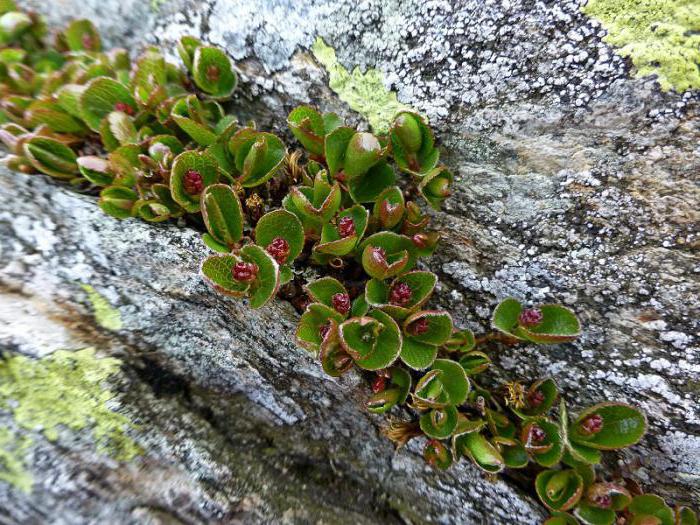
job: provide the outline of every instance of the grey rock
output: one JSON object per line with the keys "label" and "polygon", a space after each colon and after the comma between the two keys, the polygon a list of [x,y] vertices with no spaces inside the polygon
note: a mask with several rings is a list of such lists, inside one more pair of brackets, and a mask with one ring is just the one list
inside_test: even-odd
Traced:
{"label": "grey rock", "polygon": [[[579,12],[579,2],[412,1],[408,2],[172,0],[153,12],[143,2],[69,1],[39,7],[57,21],[81,15],[95,21],[113,44],[135,47],[154,42],[170,52],[181,34],[192,33],[226,48],[238,62],[243,82],[233,108],[242,118],[254,118],[260,126],[285,132],[283,115],[296,104],[309,102],[363,124],[327,87],[325,73],[307,52],[316,35],[324,37],[346,67],[379,67],[398,91],[400,100],[428,114],[444,147],[443,161],[458,175],[454,194],[434,217],[446,240],[429,264],[443,282],[433,304],[451,310],[460,325],[483,331],[496,301],[511,295],[528,302],[564,302],[581,314],[585,335],[575,344],[543,348],[492,348],[496,380],[555,377],[574,410],[605,399],[633,403],[647,411],[651,429],[640,445],[608,456],[604,476],[627,475],[674,503],[700,504],[700,393],[698,217],[700,158],[699,93],[661,93],[652,78],[630,79],[630,65],[601,40],[605,32]],[[308,522],[519,523],[540,521],[546,512],[511,479],[488,484],[470,465],[462,464],[443,474],[425,468],[417,443],[395,454],[378,432],[385,419],[364,414],[360,406],[368,387],[357,374],[338,381],[324,377],[316,363],[290,341],[297,314],[281,301],[255,313],[206,289],[196,272],[205,251],[195,232],[173,226],[114,221],[102,215],[92,201],[42,179],[3,173],[0,186],[2,317],[0,340],[3,349],[37,357],[55,349],[93,344],[97,333],[100,352],[125,360],[119,409],[146,424],[134,437],[148,452],[133,465],[120,465],[100,456],[38,440],[31,467],[38,482],[31,497],[0,484],[0,521],[19,522]],[[125,327],[115,335],[95,327],[77,281],[90,283],[120,309]],[[26,326],[42,320],[32,333],[17,329],[17,311],[27,311]],[[60,319],[64,309],[80,317],[79,328]]]}

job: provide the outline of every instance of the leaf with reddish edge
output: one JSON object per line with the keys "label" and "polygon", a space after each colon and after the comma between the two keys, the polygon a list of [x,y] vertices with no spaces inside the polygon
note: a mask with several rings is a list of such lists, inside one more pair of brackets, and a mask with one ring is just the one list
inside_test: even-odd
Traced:
{"label": "leaf with reddish edge", "polygon": [[[640,441],[646,431],[647,423],[645,415],[639,410],[627,404],[612,402],[604,402],[593,406],[583,411],[569,429],[569,439],[573,442],[598,450],[613,450],[630,446]],[[588,435],[583,428],[583,422],[591,415],[602,417],[602,428],[597,432]]]}
{"label": "leaf with reddish edge", "polygon": [[398,326],[392,318],[383,312],[376,310],[369,313],[368,316],[378,321],[382,327],[377,339],[377,344],[373,352],[356,360],[356,364],[360,367],[366,370],[379,370],[387,367],[393,364],[398,357],[401,350],[402,342],[402,337]]}
{"label": "leaf with reddish edge", "polygon": [[544,505],[551,510],[556,511],[565,511],[574,508],[581,498],[583,491],[583,481],[576,471],[569,469],[563,470],[546,470],[538,474],[535,483],[537,494]]}
{"label": "leaf with reddish edge", "polygon": [[427,368],[435,361],[438,350],[437,346],[417,341],[411,337],[404,337],[400,357],[403,363],[415,370],[421,370]]}
{"label": "leaf with reddish edge", "polygon": [[331,328],[326,336],[323,340],[320,346],[319,356],[324,372],[333,377],[338,377],[352,368],[353,360],[340,343],[339,336],[339,331],[335,325],[335,321],[331,321]]}
{"label": "leaf with reddish edge", "polygon": [[347,294],[347,290],[340,281],[332,277],[323,277],[307,283],[304,288],[313,301],[321,303],[333,309],[333,303],[332,299],[335,294]]}
{"label": "leaf with reddish edge", "polygon": [[488,473],[494,474],[502,471],[505,467],[505,462],[501,454],[495,446],[484,436],[478,432],[471,432],[462,434],[454,440],[454,448],[456,452],[469,458],[473,461],[476,466]]}
{"label": "leaf with reddish edge", "polygon": [[327,132],[325,128],[324,120],[322,116],[316,109],[309,106],[299,106],[289,113],[287,120],[288,127],[292,133],[303,146],[310,152],[318,156],[323,155],[324,151],[324,138]]}
{"label": "leaf with reddish edge", "polygon": [[304,233],[302,225],[298,218],[292,213],[283,209],[279,209],[267,213],[260,218],[255,227],[255,241],[261,247],[266,248],[276,239],[280,238],[285,240],[289,247],[289,253],[284,263],[290,263],[296,259],[302,252],[304,245]]}
{"label": "leaf with reddish edge", "polygon": [[[424,343],[438,346],[446,342],[449,338],[453,330],[453,326],[452,319],[449,313],[443,311],[427,310],[417,312],[412,314],[403,321],[402,327],[404,332],[416,341]],[[415,329],[416,323],[427,322],[427,329],[422,333],[417,333]]]}
{"label": "leaf with reddish edge", "polygon": [[302,315],[296,330],[296,336],[297,344],[302,347],[313,352],[318,352],[322,341],[321,333],[324,326],[331,320],[335,323],[336,331],[338,323],[342,322],[344,317],[332,308],[320,303],[313,303],[308,305],[305,311]]}
{"label": "leaf with reddish edge", "polygon": [[209,233],[216,241],[226,246],[230,249],[241,240],[243,232],[243,215],[241,203],[236,193],[226,184],[214,184],[205,188],[202,193],[201,202],[202,217]]}
{"label": "leaf with reddish edge", "polygon": [[233,278],[233,269],[236,264],[241,261],[241,258],[232,254],[227,255],[213,255],[204,260],[202,264],[201,271],[205,279],[214,289],[223,294],[235,297],[244,297],[251,287],[251,283],[247,282],[241,282]]}
{"label": "leaf with reddish edge", "polygon": [[257,278],[253,283],[250,290],[250,307],[254,309],[262,307],[274,297],[279,287],[279,266],[275,259],[262,248],[256,245],[250,244],[243,247],[240,253],[243,261],[255,263],[259,269]]}
{"label": "leaf with reddish edge", "polygon": [[456,427],[458,413],[456,408],[450,405],[440,408],[434,408],[421,416],[419,422],[421,430],[429,437],[437,439],[445,439],[451,436]]}

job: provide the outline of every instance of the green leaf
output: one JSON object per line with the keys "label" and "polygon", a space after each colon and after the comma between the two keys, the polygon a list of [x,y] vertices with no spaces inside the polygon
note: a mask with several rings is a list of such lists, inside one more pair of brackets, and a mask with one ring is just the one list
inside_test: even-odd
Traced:
{"label": "green leaf", "polygon": [[364,316],[369,311],[369,307],[365,300],[364,295],[360,295],[355,298],[352,304],[350,315],[355,317],[360,316]]}
{"label": "green leaf", "polygon": [[642,494],[634,497],[627,510],[635,517],[640,516],[651,516],[656,517],[660,521],[662,525],[674,525],[674,515],[672,509],[668,507],[662,498],[653,494]]}
{"label": "green leaf", "polygon": [[542,525],[577,525],[580,523],[573,516],[567,513],[559,512],[553,512],[551,517],[546,520]]}
{"label": "green leaf", "polygon": [[[557,464],[561,461],[564,451],[564,446],[559,426],[552,422],[544,418],[539,418],[528,421],[523,427],[520,438],[526,449],[537,463],[545,467],[551,467]],[[545,436],[543,440],[537,442],[533,437],[532,428],[538,428],[544,431]]]}
{"label": "green leaf", "polygon": [[244,297],[251,287],[251,283],[246,283],[235,280],[232,273],[234,266],[242,259],[235,255],[213,255],[204,260],[201,269],[203,275],[206,281],[217,291],[223,294],[238,297]]}
{"label": "green leaf", "polygon": [[85,19],[72,21],[64,33],[66,43],[71,51],[101,51],[101,42],[99,33],[91,22]]}
{"label": "green leaf", "polygon": [[[315,246],[314,250],[320,253],[338,256],[344,256],[352,252],[364,234],[368,221],[368,212],[363,206],[355,205],[339,213],[336,220],[336,224],[328,223],[323,226],[320,243]],[[354,225],[354,234],[346,237],[341,237],[338,226],[337,226],[344,217],[351,217]]]}
{"label": "green leaf", "polygon": [[460,435],[455,441],[455,450],[459,453],[469,458],[480,468],[488,473],[494,474],[502,471],[505,466],[505,462],[498,449],[479,432],[470,432]]}
{"label": "green leaf", "polygon": [[[415,263],[415,247],[409,238],[392,232],[378,232],[365,239],[358,248],[362,254],[362,264],[367,274],[377,279],[385,279],[411,269]],[[385,257],[379,257],[376,251],[380,247],[385,253]]]}
{"label": "green leaf", "polygon": [[442,203],[450,194],[450,187],[454,178],[451,172],[442,165],[429,171],[421,180],[418,186],[418,190],[432,208],[436,210],[440,210]]}
{"label": "green leaf", "polygon": [[375,220],[379,223],[382,229],[388,230],[393,228],[399,224],[403,218],[405,211],[405,203],[402,191],[395,185],[384,190],[377,198],[374,204],[372,215]]}
{"label": "green leaf", "polygon": [[378,139],[373,134],[365,132],[356,132],[350,139],[347,145],[343,163],[345,176],[350,180],[365,173],[381,159],[384,153]]}
{"label": "green leaf", "polygon": [[457,363],[448,359],[436,359],[432,365],[433,370],[439,370],[443,373],[437,379],[442,382],[444,391],[448,394],[449,398],[451,404],[457,406],[465,402],[470,389],[470,383],[463,368]]}
{"label": "green leaf", "polygon": [[292,213],[285,210],[279,209],[268,213],[261,217],[256,226],[255,231],[255,239],[257,244],[265,248],[276,238],[281,238],[287,241],[289,248],[289,254],[284,263],[289,263],[295,260],[303,250],[304,244],[304,234],[302,225],[298,218]]}
{"label": "green leaf", "polygon": [[520,418],[525,418],[543,415],[549,412],[549,411],[556,401],[558,397],[558,388],[555,381],[551,378],[545,378],[533,383],[528,390],[526,396],[526,406],[520,409],[512,409]]}
{"label": "green leaf", "polygon": [[137,131],[131,118],[126,114],[120,111],[113,111],[107,115],[106,119],[112,136],[118,141],[120,145],[132,144],[138,142]]}
{"label": "green leaf", "polygon": [[446,446],[439,441],[435,440],[431,440],[425,446],[423,455],[427,463],[441,470],[447,470],[453,463],[452,453]]}
{"label": "green leaf", "polygon": [[132,74],[131,83],[133,87],[136,98],[144,104],[148,102],[151,97],[154,90],[160,86],[164,86],[167,82],[166,62],[162,54],[155,49],[151,48],[145,51],[138,59]]}
{"label": "green leaf", "polygon": [[537,494],[544,505],[551,510],[556,511],[565,511],[574,507],[579,501],[583,493],[583,482],[579,474],[572,470],[567,469],[559,471],[551,470],[546,470],[538,474],[535,483]]}
{"label": "green leaf", "polygon": [[82,112],[80,108],[80,99],[87,86],[75,84],[65,84],[56,91],[56,100],[59,107],[72,116],[82,120]]}
{"label": "green leaf", "polygon": [[237,77],[232,68],[231,61],[224,51],[216,47],[200,46],[195,49],[192,70],[194,82],[200,89],[209,95],[216,98],[225,98],[230,97],[236,86],[237,82]]}
{"label": "green leaf", "polygon": [[99,131],[101,121],[110,113],[118,109],[123,104],[125,109],[135,112],[137,107],[135,101],[127,88],[121,83],[109,77],[97,77],[90,81],[80,97],[80,105],[82,118],[92,130]]}
{"label": "green leaf", "polygon": [[382,325],[375,319],[367,316],[365,317],[348,319],[339,326],[339,335],[341,344],[354,359],[366,358],[374,352],[378,345],[378,338],[382,330]]}
{"label": "green leaf", "polygon": [[609,498],[610,503],[609,508],[614,511],[621,511],[628,507],[632,501],[632,497],[629,491],[625,488],[614,483],[606,482],[598,482],[590,485],[587,490],[586,497],[588,503],[595,507],[601,507],[596,503],[604,497]]}
{"label": "green leaf", "polygon": [[25,118],[30,127],[35,128],[43,124],[53,131],[59,133],[82,134],[87,130],[82,122],[62,109],[58,103],[50,101],[36,100],[25,110]]}
{"label": "green leaf", "polygon": [[32,23],[31,19],[27,14],[13,10],[14,11],[7,12],[0,16],[0,44],[10,43],[16,39],[30,27]]}
{"label": "green leaf", "polygon": [[207,126],[187,117],[179,115],[173,113],[171,116],[177,125],[198,144],[201,146],[209,146],[215,143],[217,138],[216,134]]}
{"label": "green leaf", "polygon": [[110,171],[108,161],[100,157],[94,156],[84,156],[82,157],[78,157],[76,161],[80,172],[87,180],[99,186],[107,186],[111,184],[115,176]]}
{"label": "green leaf", "polygon": [[324,151],[324,138],[326,133],[324,120],[320,113],[310,106],[299,106],[290,113],[287,119],[288,126],[291,132],[308,151],[317,156],[323,155]]}
{"label": "green leaf", "polygon": [[[430,311],[420,311],[411,315],[403,321],[403,331],[410,336],[413,340],[424,343],[438,346],[447,341],[452,333],[453,327],[452,319],[449,313],[441,311],[428,310]],[[427,322],[427,330],[423,333],[415,333],[414,329],[417,322]]]}
{"label": "green leaf", "polygon": [[351,179],[348,184],[349,193],[354,202],[361,203],[368,203],[376,201],[382,193],[382,192],[391,187],[396,183],[396,175],[390,165],[385,160],[381,160],[364,174]]}
{"label": "green leaf", "polygon": [[195,37],[189,36],[183,36],[178,42],[176,47],[179,55],[185,66],[188,70],[192,71],[193,59],[196,49],[201,45],[201,41]]}
{"label": "green leaf", "polygon": [[132,216],[141,218],[146,221],[155,223],[164,221],[171,218],[170,211],[167,206],[160,203],[154,199],[139,199],[134,204],[131,211]]}
{"label": "green leaf", "polygon": [[132,216],[131,211],[134,204],[138,199],[138,195],[132,190],[128,188],[120,186],[111,186],[104,189],[100,192],[100,197],[98,204],[103,211],[109,215],[119,219],[124,219]]}
{"label": "green leaf", "polygon": [[322,341],[320,334],[321,328],[331,320],[338,323],[343,321],[343,316],[330,307],[320,303],[313,303],[308,306],[302,315],[296,331],[297,344],[302,347],[313,352],[318,352]]}
{"label": "green leaf", "polygon": [[341,282],[336,279],[331,277],[323,277],[308,283],[305,287],[306,292],[314,302],[318,302],[332,308],[332,297],[337,294],[347,294],[347,291]]}
{"label": "green leaf", "polygon": [[551,304],[539,305],[539,309],[542,313],[543,317],[542,322],[533,327],[528,327],[520,326],[517,334],[533,342],[542,344],[553,343],[560,343],[574,340],[580,335],[581,329],[579,321],[573,312],[569,309],[559,305]]}
{"label": "green leaf", "polygon": [[424,174],[435,167],[439,159],[439,150],[434,147],[434,139],[432,131],[421,116],[415,113],[404,111],[398,114],[389,132],[394,159],[401,170],[414,174]]}
{"label": "green leaf", "polygon": [[251,308],[256,309],[262,307],[275,296],[279,287],[279,268],[277,262],[265,250],[258,246],[250,244],[245,246],[241,250],[241,257],[244,261],[255,263],[259,269],[258,278],[253,283],[250,290],[250,304]]}
{"label": "green leaf", "polygon": [[446,350],[452,352],[457,352],[466,353],[472,351],[476,344],[475,336],[471,330],[467,329],[457,330],[456,328],[455,330],[447,341],[443,345]]}
{"label": "green leaf", "polygon": [[210,235],[219,243],[226,246],[230,249],[241,240],[243,232],[243,215],[241,203],[236,193],[227,184],[212,184],[203,190],[201,198],[201,209],[204,222]]}
{"label": "green leaf", "polygon": [[208,247],[212,250],[216,252],[227,254],[231,251],[226,245],[220,243],[215,239],[208,233],[204,233],[202,236],[202,240],[205,244]]}
{"label": "green leaf", "polygon": [[191,170],[199,173],[202,178],[204,188],[218,181],[219,175],[216,163],[213,158],[206,154],[199,153],[195,151],[185,151],[177,156],[174,160],[171,172],[171,193],[174,200],[188,212],[193,213],[200,211],[200,194],[191,194],[187,193],[183,182],[187,172]]}
{"label": "green leaf", "polygon": [[281,286],[291,281],[294,277],[294,273],[291,267],[285,264],[285,265],[280,266],[280,286]]}
{"label": "green leaf", "polygon": [[45,137],[36,136],[24,142],[23,147],[24,153],[27,158],[34,168],[43,173],[58,179],[67,180],[73,178],[78,171],[77,157],[73,150],[64,144],[56,140]]}
{"label": "green leaf", "polygon": [[371,354],[355,360],[356,364],[360,367],[366,370],[379,370],[387,367],[394,363],[398,357],[401,350],[402,342],[401,334],[398,326],[392,318],[383,312],[377,310],[367,314],[372,318],[378,321],[382,327],[377,339],[377,344],[374,350]]}
{"label": "green leaf", "polygon": [[682,506],[676,508],[676,525],[697,525],[698,521],[696,513],[689,507]]}
{"label": "green leaf", "polygon": [[[383,310],[398,321],[404,320],[409,314],[415,311],[428,301],[437,282],[437,276],[431,272],[423,271],[412,271],[398,277],[389,285],[378,279],[372,279],[367,282],[365,290],[365,298],[368,304]],[[390,303],[390,293],[392,289],[402,283],[407,284],[411,290],[411,296],[409,300],[403,307]]]}
{"label": "green leaf", "polygon": [[109,164],[109,169],[116,175],[112,184],[131,187],[136,183],[136,172],[140,165],[139,156],[141,152],[140,146],[136,145],[126,145],[117,148],[109,154],[108,158]]}
{"label": "green leaf", "polygon": [[598,450],[573,442],[569,436],[569,423],[568,412],[565,401],[561,398],[559,407],[560,425],[562,440],[566,448],[565,459],[568,454],[575,461],[590,464],[597,464],[601,462],[602,457],[602,453]]}
{"label": "green leaf", "polygon": [[467,375],[476,375],[482,373],[488,368],[491,363],[491,361],[487,354],[477,351],[472,351],[461,357],[459,362]]}
{"label": "green leaf", "polygon": [[457,409],[451,405],[433,409],[421,416],[419,422],[421,430],[429,437],[436,439],[445,439],[451,436],[456,427],[458,414]]}
{"label": "green leaf", "polygon": [[523,340],[523,338],[516,336],[513,332],[518,324],[518,318],[523,309],[521,304],[517,299],[511,298],[506,298],[497,305],[492,317],[492,326],[496,329],[512,337]]}
{"label": "green leaf", "polygon": [[243,187],[253,187],[262,184],[274,176],[283,163],[286,155],[286,149],[284,143],[277,137],[270,133],[258,132],[248,127],[237,131],[229,143],[229,148],[234,157],[236,167],[241,173],[239,181]]}
{"label": "green leaf", "polygon": [[324,372],[332,377],[338,377],[350,369],[353,365],[353,361],[339,342],[338,331],[334,321],[330,320],[330,329],[327,336],[323,340],[320,346],[319,356]]}
{"label": "green leaf", "polygon": [[[325,156],[331,176],[334,176],[343,170],[347,148],[350,141],[355,134],[355,129],[348,127],[339,127],[325,136],[324,147]],[[317,136],[322,136],[315,132],[313,133]],[[307,124],[312,125],[311,119]]]}
{"label": "green leaf", "polygon": [[437,346],[417,341],[410,337],[404,337],[403,344],[400,355],[401,360],[409,367],[416,370],[421,370],[430,366],[435,360],[438,350]]}
{"label": "green leaf", "polygon": [[[622,403],[607,402],[595,405],[582,412],[572,426],[569,436],[570,440],[590,448],[601,450],[612,450],[630,446],[640,441],[646,430],[647,424],[645,415],[636,408]],[[594,414],[599,415],[603,421],[601,431],[588,435],[582,425],[586,418]]]}
{"label": "green leaf", "polygon": [[522,445],[516,442],[512,444],[500,446],[500,451],[506,467],[515,469],[524,468],[529,462],[529,458],[527,453]]}
{"label": "green leaf", "polygon": [[614,510],[596,507],[591,505],[585,501],[581,501],[574,511],[575,515],[584,525],[613,525],[615,522],[616,514]]}

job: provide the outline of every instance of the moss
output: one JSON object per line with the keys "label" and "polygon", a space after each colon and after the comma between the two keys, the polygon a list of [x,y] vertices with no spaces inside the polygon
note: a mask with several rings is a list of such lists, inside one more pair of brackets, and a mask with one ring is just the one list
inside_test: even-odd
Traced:
{"label": "moss", "polygon": [[637,69],[637,76],[656,74],[663,90],[675,89],[680,92],[690,89],[700,89],[700,3],[694,0],[590,0],[583,8],[584,13],[599,20],[609,33],[603,40],[614,46],[619,47],[618,51],[621,55],[630,56]]}
{"label": "moss", "polygon": [[386,133],[393,118],[399,111],[408,109],[413,111],[410,107],[400,103],[397,99],[396,93],[386,89],[384,85],[382,72],[371,68],[364,73],[357,67],[350,72],[338,62],[334,48],[327,45],[319,36],[312,46],[312,51],[315,57],[327,70],[329,74],[329,86],[339,95],[340,99],[347,103],[351,108],[364,116],[369,122],[373,130],[377,133]]}
{"label": "moss", "polygon": [[14,356],[0,362],[0,409],[11,413],[18,427],[31,431],[41,431],[49,441],[57,441],[61,428],[67,428],[74,431],[89,430],[95,439],[97,450],[120,460],[129,460],[141,453],[140,447],[125,433],[132,426],[128,418],[110,409],[107,405],[116,395],[102,384],[105,380],[119,371],[121,361],[111,358],[97,359],[93,348],[76,351],[59,351],[40,360],[34,360],[24,356]]}
{"label": "moss", "polygon": [[25,470],[25,455],[31,443],[31,438],[25,436],[17,437],[10,429],[4,428],[0,428],[0,481],[8,483],[25,492],[30,492],[32,484],[32,477],[30,473]]}
{"label": "moss", "polygon": [[104,328],[111,330],[118,330],[122,328],[122,321],[119,311],[112,307],[108,301],[91,286],[86,284],[81,284],[81,287],[87,292],[89,301],[93,307],[95,318],[98,324]]}

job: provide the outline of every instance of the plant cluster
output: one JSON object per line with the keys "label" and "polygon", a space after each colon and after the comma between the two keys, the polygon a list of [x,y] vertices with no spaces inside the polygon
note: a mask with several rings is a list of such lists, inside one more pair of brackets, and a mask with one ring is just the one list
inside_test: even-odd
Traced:
{"label": "plant cluster", "polygon": [[[202,275],[218,292],[245,299],[252,308],[260,308],[278,295],[289,299],[303,312],[295,335],[299,345],[318,356],[324,372],[337,377],[355,368],[372,380],[366,410],[379,415],[401,405],[413,420],[392,422],[385,434],[399,445],[419,435],[429,438],[423,452],[428,463],[443,469],[464,456],[490,475],[520,468],[534,477],[537,496],[552,512],[549,525],[574,523],[697,524],[694,512],[683,506],[672,511],[658,496],[644,494],[627,481],[600,479],[594,471],[604,452],[637,444],[646,430],[646,417],[632,405],[605,401],[570,417],[553,378],[540,379],[525,387],[520,381],[489,389],[483,375],[492,363],[485,350],[491,342],[548,344],[572,341],[581,333],[578,319],[567,307],[551,304],[528,308],[512,297],[498,304],[491,321],[495,331],[478,338],[469,330],[455,327],[450,313],[427,307],[438,280],[434,273],[420,269],[418,261],[433,254],[439,240],[418,200],[438,210],[450,193],[453,175],[440,161],[433,132],[420,114],[400,111],[387,134],[377,135],[345,126],[339,116],[302,105],[289,114],[286,124],[303,148],[290,153],[279,136],[242,124],[225,109],[237,81],[232,62],[222,50],[184,36],[176,47],[186,69],[178,69],[151,47],[133,62],[125,50],[103,51],[99,35],[89,20],[74,21],[47,46],[46,27],[36,14],[19,12],[10,0],[0,0],[0,138],[10,150],[6,165],[23,173],[43,173],[88,191],[99,191],[99,206],[116,218],[138,217],[152,223],[176,218],[203,227],[203,240],[213,253],[201,265]],[[304,284],[300,271],[311,264],[323,277]]]}

